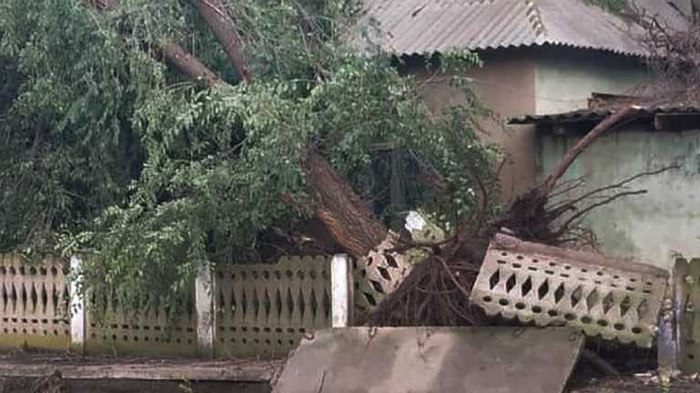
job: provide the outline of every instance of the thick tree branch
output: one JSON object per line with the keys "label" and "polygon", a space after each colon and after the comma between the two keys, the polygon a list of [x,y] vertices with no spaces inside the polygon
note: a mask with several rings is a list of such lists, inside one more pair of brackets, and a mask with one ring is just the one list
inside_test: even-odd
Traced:
{"label": "thick tree branch", "polygon": [[[203,84],[212,89],[221,83],[220,78],[204,64],[188,52],[177,43],[170,41],[163,41],[159,47],[166,60],[192,79]],[[119,5],[119,0],[90,0],[90,4],[99,11],[107,11],[115,8]]]}
{"label": "thick tree branch", "polygon": [[227,15],[223,6],[219,0],[191,0],[202,17],[210,28],[223,48],[230,62],[234,66],[242,80],[249,83],[252,79],[243,51],[243,43],[236,29],[234,21]]}
{"label": "thick tree branch", "polygon": [[207,67],[183,48],[174,42],[166,41],[161,44],[162,52],[166,59],[179,70],[195,81],[203,83],[210,88],[216,87],[221,81],[216,74]]}
{"label": "thick tree branch", "polygon": [[637,106],[626,106],[616,113],[608,117],[600,123],[583,138],[572,148],[566,154],[558,163],[551,174],[547,179],[543,185],[538,188],[537,195],[538,199],[544,198],[553,191],[557,182],[564,174],[579,155],[594,141],[602,134],[615,126],[620,122],[638,112],[641,108]]}
{"label": "thick tree branch", "polygon": [[92,5],[101,11],[104,11],[112,9],[118,4],[118,0],[91,0]]}

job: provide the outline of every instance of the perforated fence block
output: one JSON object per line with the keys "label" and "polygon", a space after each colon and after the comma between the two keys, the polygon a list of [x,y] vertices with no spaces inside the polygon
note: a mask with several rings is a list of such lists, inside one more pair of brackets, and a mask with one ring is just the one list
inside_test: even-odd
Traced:
{"label": "perforated fence block", "polygon": [[317,329],[327,328],[331,326],[331,304],[330,258],[324,256],[314,257],[282,257],[277,264],[242,264],[217,270],[215,274],[215,297],[216,315],[215,352],[217,357],[225,358],[246,357],[277,358],[284,357],[297,346],[300,340]]}
{"label": "perforated fence block", "polygon": [[[97,313],[96,304],[92,301],[88,303],[85,351],[91,355],[107,354],[111,355],[150,356],[172,356],[193,357],[197,355],[196,318],[193,291],[184,295],[177,310],[171,310],[164,304],[157,302],[152,302],[144,305],[138,309],[126,308],[113,298],[108,298],[106,308]],[[99,320],[96,315],[102,315]]]}
{"label": "perforated fence block", "polygon": [[391,250],[399,244],[394,233],[390,233],[388,237],[374,250],[366,257],[353,261],[353,272],[355,284],[354,293],[356,311],[360,314],[368,313],[376,307],[390,293],[397,289],[403,281],[410,273],[413,267],[413,262],[407,255]]}
{"label": "perforated fence block", "polygon": [[64,350],[70,348],[70,318],[68,286],[66,277],[67,270],[63,260],[49,255],[43,263],[29,263],[17,254],[0,254],[0,347],[7,348],[26,346],[34,348],[60,349]]}
{"label": "perforated fence block", "polygon": [[678,361],[681,371],[688,373],[696,373],[700,372],[700,257],[692,260],[683,259],[679,259],[676,264],[675,273],[678,279],[679,284],[676,289],[677,297],[678,341],[680,352],[680,357]]}
{"label": "perforated fence block", "polygon": [[642,347],[650,347],[657,332],[658,317],[668,283],[668,272],[655,267],[622,261],[606,259],[593,254],[540,245],[521,241],[511,237],[499,235],[490,245],[470,298],[473,303],[482,307],[488,315],[516,319],[524,323],[533,323],[539,326],[564,325],[581,329],[587,335],[619,340],[624,343],[633,343]]}

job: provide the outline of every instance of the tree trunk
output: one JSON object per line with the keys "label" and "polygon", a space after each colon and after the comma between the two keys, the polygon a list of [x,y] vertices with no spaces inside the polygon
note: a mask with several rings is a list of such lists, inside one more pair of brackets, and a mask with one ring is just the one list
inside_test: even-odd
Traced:
{"label": "tree trunk", "polygon": [[343,178],[324,157],[314,151],[309,151],[304,160],[303,165],[308,189],[314,200],[315,204],[312,208],[315,215],[324,224],[335,241],[344,249],[355,258],[365,257],[376,247],[387,238],[388,230],[382,222],[377,219],[364,201],[352,190],[347,179]]}
{"label": "tree trunk", "polygon": [[242,48],[243,48],[243,43],[235,27],[235,23],[228,15],[225,9],[219,0],[192,0],[195,6],[222,46],[230,62],[234,66],[242,80],[248,82],[252,82],[252,76],[249,71]]}

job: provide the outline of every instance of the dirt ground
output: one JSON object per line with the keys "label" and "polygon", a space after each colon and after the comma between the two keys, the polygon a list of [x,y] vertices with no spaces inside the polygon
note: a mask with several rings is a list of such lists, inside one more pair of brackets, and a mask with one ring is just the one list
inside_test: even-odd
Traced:
{"label": "dirt ground", "polygon": [[281,361],[268,361],[249,359],[207,361],[194,359],[164,359],[93,357],[82,357],[66,353],[35,351],[37,352],[16,351],[0,355],[0,393],[154,393],[158,392],[187,393],[269,393],[271,389],[268,382],[281,365]]}
{"label": "dirt ground", "polygon": [[[208,368],[232,370],[232,368],[262,370],[270,368],[275,369],[281,366],[281,362],[241,361],[209,362],[181,359],[177,360],[147,359],[82,358],[68,355],[62,356],[42,354],[15,353],[0,356],[0,371],[6,370],[0,378],[0,393],[118,393],[147,392],[202,393],[269,393],[270,385],[264,381],[270,373],[261,373],[258,381],[250,381],[250,374],[247,382],[229,383],[222,381],[214,381],[203,383],[167,380],[154,381],[127,379],[79,379],[81,375],[79,370],[102,370],[101,366],[111,369],[120,367],[127,371],[137,364],[151,370],[161,369],[169,372],[197,368],[209,372]],[[681,393],[700,392],[700,375],[673,377],[668,384],[664,384],[657,374],[641,370],[627,371],[620,377],[610,378],[603,375],[595,367],[580,361],[565,391],[571,393]],[[50,380],[51,370],[62,369],[68,373],[58,384],[44,383]],[[626,363],[630,363],[629,359],[639,359],[640,364],[648,364],[644,358],[647,354],[635,352],[626,354]],[[42,382],[47,388],[42,390]]]}
{"label": "dirt ground", "polygon": [[614,378],[579,380],[574,380],[569,383],[568,393],[663,393],[667,392],[674,393],[692,393],[700,392],[700,379],[697,375],[693,376],[683,376],[672,378],[669,384],[663,384],[658,376],[653,374],[638,374]]}
{"label": "dirt ground", "polygon": [[172,393],[267,393],[271,391],[269,384],[259,383],[210,382],[170,381],[122,380],[63,380],[60,384],[50,385],[39,379],[33,378],[10,378],[0,382],[0,392],[5,393],[159,393],[163,392]]}

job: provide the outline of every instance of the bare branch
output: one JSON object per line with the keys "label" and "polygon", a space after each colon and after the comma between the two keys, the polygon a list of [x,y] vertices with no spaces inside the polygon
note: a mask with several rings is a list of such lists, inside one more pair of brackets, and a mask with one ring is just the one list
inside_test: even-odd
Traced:
{"label": "bare branch", "polygon": [[557,182],[564,174],[579,155],[594,141],[601,135],[615,126],[623,120],[637,113],[641,108],[637,106],[627,106],[608,117],[600,123],[583,138],[572,148],[566,154],[559,162],[552,173],[547,179],[543,185],[539,187],[537,198],[544,198],[553,191]]}
{"label": "bare branch", "polygon": [[606,198],[599,202],[590,205],[575,214],[566,221],[560,228],[558,232],[559,234],[563,234],[573,222],[584,216],[593,210],[599,207],[609,204],[618,199],[629,196],[646,194],[649,192],[646,190],[638,190],[636,191],[622,192]]}

